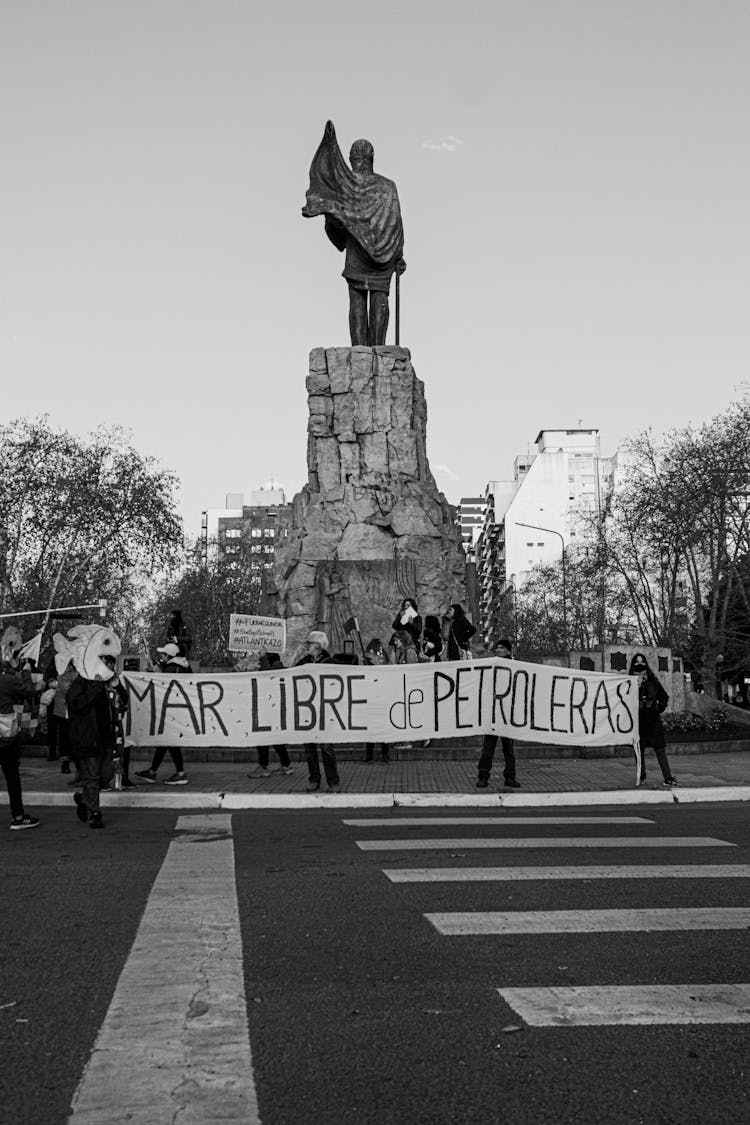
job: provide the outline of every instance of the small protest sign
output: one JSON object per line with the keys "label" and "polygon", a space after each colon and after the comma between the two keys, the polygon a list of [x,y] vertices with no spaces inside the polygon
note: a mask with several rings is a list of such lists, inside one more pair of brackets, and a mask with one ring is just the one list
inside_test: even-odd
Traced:
{"label": "small protest sign", "polygon": [[244,614],[230,614],[229,650],[233,652],[246,653],[273,652],[282,653],[286,646],[286,621],[280,618],[248,615]]}

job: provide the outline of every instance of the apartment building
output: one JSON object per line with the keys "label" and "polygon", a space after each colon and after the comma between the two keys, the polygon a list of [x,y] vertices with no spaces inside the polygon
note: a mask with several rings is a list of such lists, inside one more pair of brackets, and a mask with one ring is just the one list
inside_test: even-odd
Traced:
{"label": "apartment building", "polygon": [[287,504],[283,489],[271,486],[250,492],[250,504],[245,504],[243,494],[227,494],[225,508],[206,509],[202,514],[201,542],[204,561],[229,561],[240,556],[243,548],[250,554],[253,569],[257,569],[260,576],[272,566],[276,543],[288,535],[292,517],[292,504]]}
{"label": "apartment building", "polygon": [[537,565],[559,561],[563,550],[582,541],[587,534],[586,515],[600,510],[604,498],[613,486],[616,457],[601,458],[599,429],[542,429],[535,439],[535,451],[515,457],[512,478],[488,482],[484,495],[485,506],[483,527],[477,542],[477,575],[482,633],[486,644],[494,640],[504,600],[509,592],[522,585],[525,574]]}

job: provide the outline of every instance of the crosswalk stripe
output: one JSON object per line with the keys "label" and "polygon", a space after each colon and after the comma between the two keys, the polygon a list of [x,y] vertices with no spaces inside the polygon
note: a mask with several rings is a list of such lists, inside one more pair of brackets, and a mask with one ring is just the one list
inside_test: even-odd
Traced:
{"label": "crosswalk stripe", "polygon": [[659,1024],[743,1024],[750,1022],[750,984],[636,985],[533,988],[499,988],[499,994],[526,1024],[539,1027],[554,1027]]}
{"label": "crosswalk stripe", "polygon": [[112,1125],[126,1121],[134,1125],[173,1121],[221,1121],[255,1125],[259,1122],[249,1038],[230,814],[179,816],[177,832],[155,881],[133,945],[73,1101],[69,1125]]}
{"label": "crosswalk stripe", "polygon": [[640,817],[614,816],[609,817],[563,816],[551,816],[509,817],[506,813],[490,817],[456,817],[394,818],[382,819],[373,817],[365,819],[347,819],[342,822],[346,826],[382,828],[434,826],[459,826],[490,825],[504,827],[519,825],[549,825],[572,824],[576,825],[629,824],[654,824],[653,820]]}
{"label": "crosswalk stripe", "polygon": [[384,873],[393,883],[432,882],[473,882],[551,880],[645,879],[660,878],[750,878],[750,865],[695,865],[546,866],[526,867],[478,867],[416,868],[384,869]]}
{"label": "crosswalk stripe", "polygon": [[714,908],[665,908],[535,911],[428,913],[424,915],[440,933],[452,936],[487,935],[678,931],[743,929],[750,927],[750,908]]}
{"label": "crosswalk stripe", "polygon": [[364,851],[503,849],[585,848],[607,848],[620,849],[624,848],[709,847],[736,847],[732,843],[710,837],[592,837],[556,837],[429,838],[421,839],[417,838],[356,841],[357,846]]}

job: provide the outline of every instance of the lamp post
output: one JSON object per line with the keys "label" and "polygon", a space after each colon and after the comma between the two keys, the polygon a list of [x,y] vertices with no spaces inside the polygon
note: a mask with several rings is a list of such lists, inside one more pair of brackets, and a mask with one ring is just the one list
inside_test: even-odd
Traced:
{"label": "lamp post", "polygon": [[555,535],[561,540],[562,586],[563,633],[564,647],[565,652],[567,652],[568,644],[567,609],[567,595],[565,547],[563,535],[559,532],[553,529],[516,521],[516,526],[521,526],[546,533]]}
{"label": "lamp post", "polygon": [[512,593],[513,603],[513,637],[514,647],[518,642],[517,602],[517,589],[515,579],[515,574],[511,574],[509,582],[506,583],[503,595],[507,595],[509,592]]}

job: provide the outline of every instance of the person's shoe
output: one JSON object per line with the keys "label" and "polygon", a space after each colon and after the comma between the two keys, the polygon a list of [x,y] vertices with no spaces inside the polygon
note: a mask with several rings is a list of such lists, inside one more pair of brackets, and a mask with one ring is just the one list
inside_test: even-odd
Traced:
{"label": "person's shoe", "polygon": [[89,827],[92,829],[101,829],[104,825],[101,812],[95,812],[90,815],[89,822]]}
{"label": "person's shoe", "polygon": [[165,780],[165,785],[188,785],[188,780],[184,772],[175,772],[173,775]]}
{"label": "person's shoe", "polygon": [[137,784],[128,778],[123,778],[121,783],[122,789],[133,789],[137,788]]}
{"label": "person's shoe", "polygon": [[309,793],[312,792],[316,792],[320,790],[320,781],[311,781],[305,791]]}
{"label": "person's shoe", "polygon": [[68,774],[71,772],[70,768],[70,764],[69,759],[63,758],[61,762],[60,770],[61,768],[61,773]]}
{"label": "person's shoe", "polygon": [[248,777],[252,779],[263,778],[267,778],[271,776],[271,770],[259,768],[254,771],[247,774]]}
{"label": "person's shoe", "polygon": [[85,822],[88,818],[88,810],[85,804],[81,793],[74,793],[74,800],[76,807],[76,813],[80,822]]}
{"label": "person's shoe", "polygon": [[509,778],[504,781],[505,787],[514,788],[520,788],[521,784],[514,778]]}
{"label": "person's shoe", "polygon": [[150,768],[140,771],[136,771],[135,775],[148,783],[153,784],[157,782],[157,774]]}
{"label": "person's shoe", "polygon": [[10,830],[21,830],[38,826],[40,822],[38,819],[27,814],[21,816],[12,818],[10,826]]}
{"label": "person's shoe", "polygon": [[484,778],[479,778],[476,783],[476,788],[488,788],[488,779]]}
{"label": "person's shoe", "polygon": [[672,788],[678,786],[678,781],[673,777],[664,780],[665,787]]}
{"label": "person's shoe", "polygon": [[294,768],[290,766],[286,767],[282,767],[278,772],[286,776],[291,776],[294,772]]}
{"label": "person's shoe", "polygon": [[340,785],[339,779],[335,780],[335,781],[327,783],[327,787],[329,791],[338,789]]}
{"label": "person's shoe", "polygon": [[638,780],[636,784],[636,787],[640,787],[645,785],[646,783],[646,775],[642,775]]}

